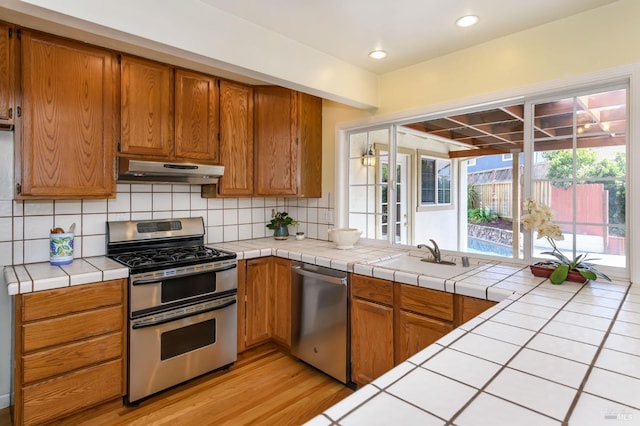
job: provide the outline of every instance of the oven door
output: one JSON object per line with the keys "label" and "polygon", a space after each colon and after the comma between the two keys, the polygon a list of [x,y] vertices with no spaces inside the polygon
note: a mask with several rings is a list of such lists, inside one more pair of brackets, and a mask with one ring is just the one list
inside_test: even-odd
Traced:
{"label": "oven door", "polygon": [[[221,298],[201,304],[196,307],[189,307],[131,321],[129,327],[129,370],[128,401],[132,402],[192,378],[235,362],[237,358],[237,302],[236,295]],[[195,309],[209,309],[186,317],[189,311]]]}
{"label": "oven door", "polygon": [[133,274],[130,278],[130,293],[129,298],[130,318],[134,318],[144,316],[159,310],[166,310],[187,304],[192,304],[215,297],[219,295],[235,291],[237,287],[237,261],[233,261],[218,265],[214,269],[190,273],[169,273],[160,271],[155,273],[158,277],[147,274]]}

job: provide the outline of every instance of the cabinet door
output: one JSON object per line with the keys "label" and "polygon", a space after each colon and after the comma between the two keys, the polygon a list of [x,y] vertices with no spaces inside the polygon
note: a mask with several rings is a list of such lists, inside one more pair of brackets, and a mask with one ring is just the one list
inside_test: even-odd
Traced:
{"label": "cabinet door", "polygon": [[220,84],[220,163],[225,167],[224,174],[219,180],[217,185],[219,196],[242,196],[253,195],[254,189],[254,112],[253,91],[251,87],[240,84],[222,80]]}
{"label": "cabinet door", "polygon": [[272,335],[273,339],[283,344],[287,347],[291,347],[291,260],[274,257],[273,262],[272,289],[273,289],[272,306],[272,322],[273,326],[272,331]]}
{"label": "cabinet door", "polygon": [[264,342],[270,339],[271,335],[270,324],[270,311],[269,307],[270,295],[270,258],[261,258],[247,261],[246,290],[246,330],[245,341],[247,347],[253,345]]}
{"label": "cabinet door", "polygon": [[157,159],[169,159],[173,157],[173,77],[172,68],[167,65],[133,57],[121,56],[121,147],[120,152],[124,154],[142,155],[160,157]]}
{"label": "cabinet door", "polygon": [[398,318],[398,344],[396,347],[396,364],[402,362],[454,329],[452,324],[423,316],[414,314],[410,312],[400,311]]}
{"label": "cabinet door", "polygon": [[15,84],[16,70],[15,29],[12,25],[0,21],[0,124],[13,124],[15,115]]}
{"label": "cabinet door", "polygon": [[296,92],[288,89],[277,87],[257,87],[255,91],[256,165],[256,194],[261,195],[297,195],[298,145],[298,140]]}
{"label": "cabinet door", "polygon": [[215,163],[219,162],[218,153],[218,89],[217,80],[213,77],[185,70],[176,70],[175,81],[175,154],[176,159]]}
{"label": "cabinet door", "polygon": [[455,319],[456,327],[468,321],[496,304],[497,303],[489,300],[481,299],[459,295],[456,295],[456,321]]}
{"label": "cabinet door", "polygon": [[363,300],[354,298],[351,307],[351,334],[352,380],[360,386],[367,384],[387,371],[394,366],[393,345],[393,308]]}
{"label": "cabinet door", "polygon": [[22,79],[22,129],[18,154],[20,158],[16,168],[21,196],[56,198],[104,198],[114,195],[113,119],[116,114],[115,99],[116,58],[112,52],[72,41],[30,31],[22,31],[21,43]]}
{"label": "cabinet door", "polygon": [[237,323],[237,350],[238,354],[243,352],[246,348],[246,303],[246,288],[247,284],[246,277],[247,265],[246,267],[247,260],[238,260],[237,268],[238,272],[238,281],[237,296],[238,300]]}
{"label": "cabinet door", "polygon": [[302,93],[298,93],[299,127],[299,149],[300,157],[298,169],[299,178],[298,197],[320,198],[322,195],[322,124],[322,99],[314,96]]}

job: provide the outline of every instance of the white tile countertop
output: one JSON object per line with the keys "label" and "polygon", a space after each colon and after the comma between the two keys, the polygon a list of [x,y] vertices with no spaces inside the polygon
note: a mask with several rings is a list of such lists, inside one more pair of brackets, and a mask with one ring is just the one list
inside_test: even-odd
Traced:
{"label": "white tile countertop", "polygon": [[4,276],[9,296],[13,295],[91,283],[123,278],[127,278],[129,274],[128,268],[104,256],[99,256],[72,260],[72,264],[60,266],[54,266],[47,262],[8,266],[4,267]]}

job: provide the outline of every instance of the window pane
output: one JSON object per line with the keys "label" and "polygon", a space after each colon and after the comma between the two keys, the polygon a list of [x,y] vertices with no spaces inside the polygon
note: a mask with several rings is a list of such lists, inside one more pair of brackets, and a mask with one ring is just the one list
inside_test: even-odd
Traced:
{"label": "window pane", "polygon": [[[557,242],[568,259],[587,252],[596,254],[594,262],[602,265],[624,267],[626,262],[625,254],[626,204],[626,164],[627,124],[626,89],[591,93],[534,105],[534,147],[533,194],[537,200],[549,206],[557,212],[554,222],[561,226],[565,239]],[[540,255],[546,240],[535,240],[533,254]]]}
{"label": "window pane", "polygon": [[[384,151],[376,152],[374,148],[377,144],[388,144],[388,129],[354,133],[349,134],[349,213],[349,226],[357,228],[363,231],[362,238],[382,239],[382,198],[387,196],[387,188],[380,183],[387,180],[381,164],[388,161],[388,153]],[[369,148],[374,149],[374,161],[365,161],[363,156],[369,152]]]}
{"label": "window pane", "polygon": [[421,204],[433,204],[436,202],[435,193],[435,178],[436,172],[435,170],[436,164],[435,160],[423,158],[421,160],[421,172],[422,170],[421,179]]}
{"label": "window pane", "polygon": [[438,170],[438,204],[447,204],[451,203],[451,162],[438,160],[437,162]]}

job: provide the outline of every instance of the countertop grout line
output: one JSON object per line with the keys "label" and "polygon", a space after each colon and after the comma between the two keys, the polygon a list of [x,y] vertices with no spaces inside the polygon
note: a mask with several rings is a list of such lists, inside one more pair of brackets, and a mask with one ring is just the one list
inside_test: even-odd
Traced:
{"label": "countertop grout line", "polygon": [[631,286],[628,286],[623,298],[621,298],[619,305],[613,318],[612,318],[608,328],[604,335],[598,348],[586,372],[575,396],[563,421],[563,425],[569,425],[569,420],[577,404],[591,374],[608,338],[616,322],[617,317],[624,302],[629,293]]}
{"label": "countertop grout line", "polygon": [[[453,425],[457,417],[468,408],[475,399],[484,392],[488,394],[493,395],[492,393],[486,392],[486,388],[505,370],[508,368],[507,365],[516,358],[535,337],[539,334],[541,330],[549,324],[562,310],[586,285],[585,282],[578,291],[573,294],[571,298],[564,303],[548,320],[546,320],[545,324],[520,346],[516,352],[507,360],[500,367],[494,374],[482,387],[477,390],[479,391],[451,417],[446,425]],[[529,407],[525,407],[526,409],[549,418],[560,421],[560,420],[540,412]],[[486,319],[488,321],[498,313],[496,313]],[[541,283],[533,288],[538,288],[544,283]],[[539,377],[528,373],[525,373],[534,377]],[[515,403],[512,401],[508,400],[509,403]],[[576,394],[580,393],[579,389]]]}

